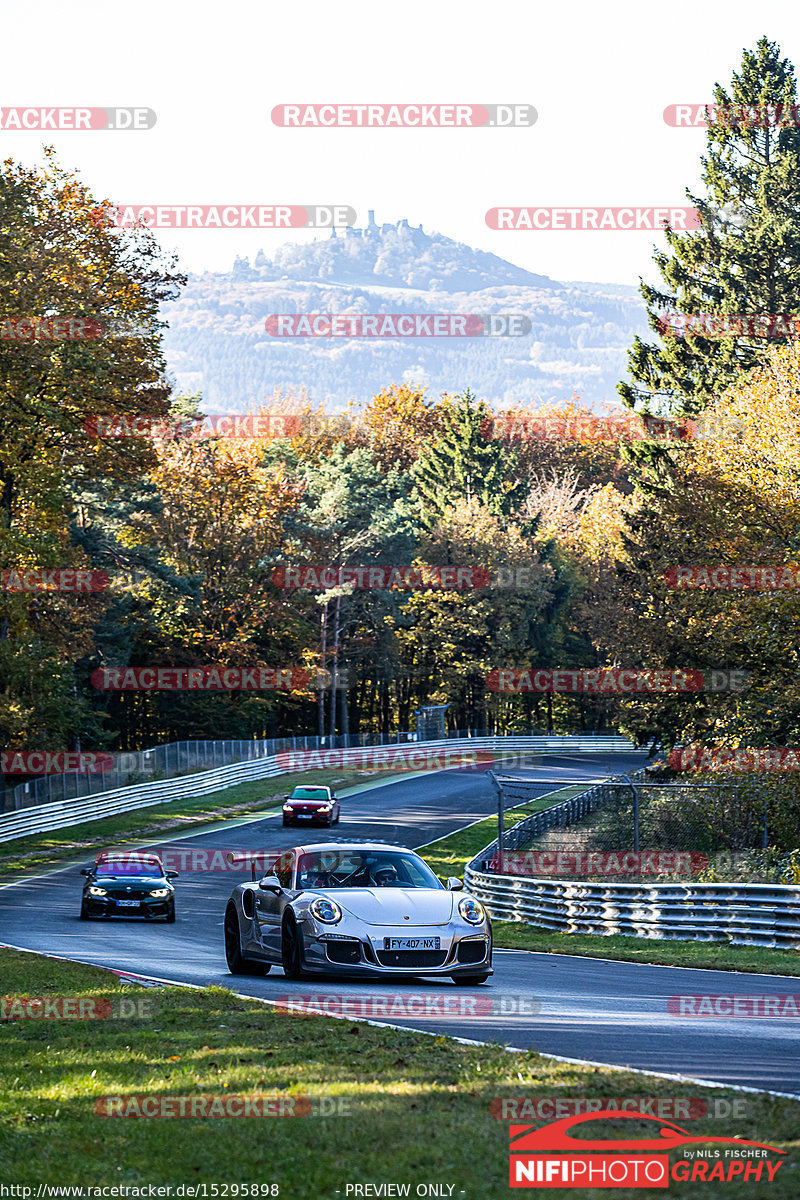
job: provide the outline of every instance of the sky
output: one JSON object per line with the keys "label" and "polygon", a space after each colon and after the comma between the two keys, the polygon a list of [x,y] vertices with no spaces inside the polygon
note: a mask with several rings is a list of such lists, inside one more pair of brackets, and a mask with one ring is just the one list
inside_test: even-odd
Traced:
{"label": "sky", "polygon": [[[542,4],[539,0],[512,0],[496,7],[473,0],[408,0],[399,8],[353,1],[342,9],[316,0],[283,7],[245,0],[222,6],[143,0],[128,6],[81,0],[39,0],[31,7],[0,0],[4,53],[1,106],[134,106],[155,109],[157,121],[152,130],[28,132],[0,129],[0,155],[30,164],[40,161],[43,141],[55,146],[63,165],[76,170],[98,198],[129,204],[349,205],[363,226],[371,209],[379,223],[403,218],[556,279],[636,284],[640,276],[655,281],[651,250],[664,239],[654,231],[493,230],[486,223],[487,209],[502,206],[684,206],[686,189],[699,190],[704,130],[668,127],[662,116],[668,104],[709,102],[715,81],[727,85],[743,54],[764,34],[800,67],[800,28],[796,3],[778,0],[763,9],[740,1],[669,6],[636,2]],[[280,128],[270,118],[276,104],[530,104],[537,110],[537,122],[528,128]],[[305,241],[328,232],[230,229],[161,230],[158,237],[188,271],[229,270],[236,255],[270,254],[285,241]]]}

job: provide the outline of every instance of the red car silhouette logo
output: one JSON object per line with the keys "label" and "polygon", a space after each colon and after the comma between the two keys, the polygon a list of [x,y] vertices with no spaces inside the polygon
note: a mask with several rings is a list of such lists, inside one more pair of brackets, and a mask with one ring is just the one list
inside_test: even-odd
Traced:
{"label": "red car silhouette logo", "polygon": [[[629,1111],[604,1110],[596,1113],[573,1115],[539,1128],[526,1125],[509,1125],[510,1149],[513,1153],[540,1151],[567,1151],[578,1153],[588,1150],[606,1150],[663,1151],[694,1143],[723,1143],[761,1148],[783,1156],[787,1152],[770,1145],[730,1137],[694,1136],[675,1124]],[[594,1140],[572,1137],[568,1132],[574,1125],[595,1120],[620,1120],[651,1121],[659,1127],[659,1137],[613,1140]]]}

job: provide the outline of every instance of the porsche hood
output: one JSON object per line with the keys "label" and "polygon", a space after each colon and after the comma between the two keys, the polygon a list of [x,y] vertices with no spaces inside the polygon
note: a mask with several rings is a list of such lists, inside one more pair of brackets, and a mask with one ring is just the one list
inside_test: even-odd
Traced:
{"label": "porsche hood", "polygon": [[370,888],[336,889],[324,893],[337,902],[345,912],[370,925],[445,925],[453,918],[455,894],[449,891],[420,888],[394,888],[376,887]]}

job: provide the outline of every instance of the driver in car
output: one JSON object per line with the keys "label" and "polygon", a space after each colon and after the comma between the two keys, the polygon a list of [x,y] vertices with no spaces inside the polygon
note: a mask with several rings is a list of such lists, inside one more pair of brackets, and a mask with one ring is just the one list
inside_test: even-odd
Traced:
{"label": "driver in car", "polygon": [[323,852],[319,856],[318,860],[306,873],[305,886],[316,887],[327,887],[334,886],[336,881],[333,877],[333,873],[337,865],[338,857],[335,853]]}
{"label": "driver in car", "polygon": [[382,887],[387,887],[396,886],[399,884],[397,871],[394,865],[390,863],[384,862],[376,864],[372,871],[372,878],[375,886]]}

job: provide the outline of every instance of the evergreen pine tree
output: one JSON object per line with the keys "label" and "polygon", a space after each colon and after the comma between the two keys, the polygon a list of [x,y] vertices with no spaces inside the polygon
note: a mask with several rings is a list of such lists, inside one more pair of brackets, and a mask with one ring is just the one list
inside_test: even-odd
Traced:
{"label": "evergreen pine tree", "polygon": [[517,455],[496,441],[487,440],[484,431],[491,420],[491,414],[484,402],[476,402],[476,396],[467,388],[463,394],[458,395],[444,418],[442,430],[433,442],[423,450],[411,470],[415,497],[422,511],[422,523],[427,528],[459,499],[470,500],[475,496],[495,515],[506,516],[513,512],[523,498],[524,487],[516,477]]}
{"label": "evergreen pine tree", "polygon": [[[659,250],[653,257],[667,286],[663,291],[640,283],[652,330],[661,332],[666,309],[685,314],[783,314],[800,312],[800,132],[795,123],[796,84],[792,63],[780,57],[779,46],[761,37],[754,52],[745,51],[740,72],[733,75],[730,93],[718,84],[714,90],[714,106],[708,114],[708,150],[702,160],[706,199],[685,193],[702,217],[702,229],[690,232],[664,231],[672,254]],[[617,389],[628,407],[678,418],[695,417],[742,372],[756,366],[766,345],[783,338],[758,339],[751,336],[710,337],[662,335],[660,345],[646,344],[637,337],[629,353],[629,370],[634,384],[620,383]],[[640,444],[633,456],[650,463],[659,457],[656,445]]]}

